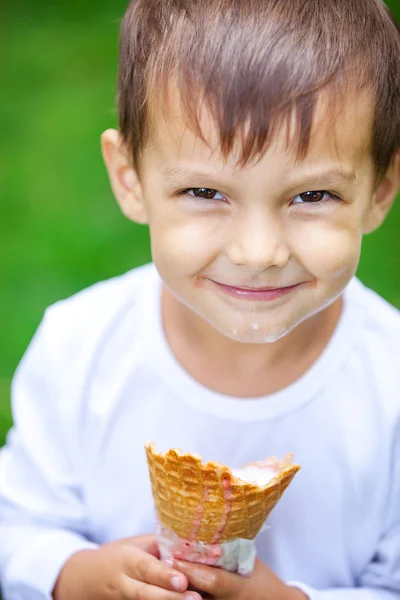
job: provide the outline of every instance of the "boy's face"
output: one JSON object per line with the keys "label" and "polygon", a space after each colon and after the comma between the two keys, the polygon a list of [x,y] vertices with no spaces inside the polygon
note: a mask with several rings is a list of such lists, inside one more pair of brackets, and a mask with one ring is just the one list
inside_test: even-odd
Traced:
{"label": "boy's face", "polygon": [[[107,150],[107,131],[103,140],[103,148],[114,188],[125,213],[132,219],[149,224],[153,259],[164,282],[177,298],[225,335],[242,342],[259,343],[276,341],[309,317],[331,304],[341,293],[357,270],[363,234],[379,225],[394,198],[396,181],[384,181],[377,192],[370,148],[373,108],[368,94],[360,95],[347,104],[332,128],[321,101],[314,123],[310,148],[305,160],[296,162],[295,151],[286,150],[284,130],[259,162],[243,168],[235,168],[236,155],[228,163],[185,126],[178,109],[174,115],[171,110],[167,121],[160,118],[152,139],[143,156],[139,184],[129,167],[119,162],[119,170],[112,165],[111,152]],[[211,147],[218,147],[215,129],[204,114],[203,130]]]}

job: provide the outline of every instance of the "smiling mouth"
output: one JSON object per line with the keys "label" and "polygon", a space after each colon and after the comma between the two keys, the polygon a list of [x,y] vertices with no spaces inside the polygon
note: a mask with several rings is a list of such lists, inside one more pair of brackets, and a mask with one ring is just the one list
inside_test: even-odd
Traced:
{"label": "smiling mouth", "polygon": [[289,294],[301,285],[301,283],[283,287],[258,287],[254,288],[248,287],[240,287],[224,284],[211,279],[207,279],[213,284],[218,287],[221,291],[230,296],[243,299],[263,301],[272,300],[276,299]]}

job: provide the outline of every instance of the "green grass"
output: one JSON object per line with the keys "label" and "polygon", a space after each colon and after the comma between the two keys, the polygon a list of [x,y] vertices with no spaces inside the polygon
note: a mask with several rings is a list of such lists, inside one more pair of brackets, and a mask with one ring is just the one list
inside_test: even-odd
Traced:
{"label": "green grass", "polygon": [[[0,447],[11,424],[9,405],[9,387],[11,376],[47,305],[101,279],[113,276],[148,260],[150,256],[146,229],[135,226],[123,219],[112,196],[99,150],[99,136],[105,128],[117,125],[114,104],[119,21],[127,4],[125,0],[60,1],[54,4],[43,1],[20,0],[0,8],[0,50],[3,57],[0,123],[2,142],[0,150],[0,263],[2,332],[0,350]],[[400,204],[398,203],[382,229],[376,234],[366,239],[359,273],[362,279],[394,304],[400,306],[399,257]]]}
{"label": "green grass", "polygon": [[8,60],[2,62],[2,109],[0,116],[2,143],[0,150],[0,263],[2,332],[0,350],[0,447],[11,424],[9,405],[9,388],[11,376],[47,305],[101,279],[110,277],[150,259],[147,229],[134,226],[123,219],[112,196],[100,153],[99,137],[103,130],[117,125],[114,104],[119,21],[127,3],[119,0],[82,3],[76,1],[56,3],[56,7],[46,2],[19,2],[1,9],[0,51]]}

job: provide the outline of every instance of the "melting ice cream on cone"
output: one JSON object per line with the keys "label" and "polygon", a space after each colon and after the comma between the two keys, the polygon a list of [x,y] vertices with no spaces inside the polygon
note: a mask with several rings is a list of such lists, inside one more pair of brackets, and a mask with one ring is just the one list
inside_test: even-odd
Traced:
{"label": "melting ice cream on cone", "polygon": [[158,453],[153,443],[147,443],[146,450],[152,488],[159,525],[159,545],[162,559],[172,557],[217,566],[246,575],[251,574],[255,559],[254,539],[278,501],[300,467],[292,463],[290,455],[283,460],[271,459],[252,464],[233,472],[227,466],[211,461],[204,464],[199,456],[192,454],[185,454],[179,449],[172,449],[165,453]]}

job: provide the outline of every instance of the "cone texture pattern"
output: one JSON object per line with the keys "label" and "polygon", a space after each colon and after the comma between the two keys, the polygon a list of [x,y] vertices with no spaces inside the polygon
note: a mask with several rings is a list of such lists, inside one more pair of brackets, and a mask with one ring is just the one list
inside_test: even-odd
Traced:
{"label": "cone texture pattern", "polygon": [[203,464],[199,456],[192,454],[185,454],[179,449],[172,449],[163,454],[157,452],[153,443],[146,443],[146,450],[153,495],[160,523],[184,540],[216,544],[237,538],[254,539],[270,513],[277,503],[299,469],[300,465],[290,464],[285,466],[264,486],[242,480],[234,476],[228,467],[213,461]]}

